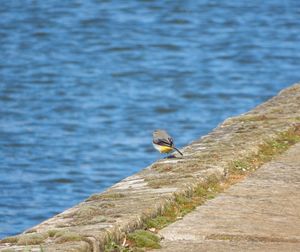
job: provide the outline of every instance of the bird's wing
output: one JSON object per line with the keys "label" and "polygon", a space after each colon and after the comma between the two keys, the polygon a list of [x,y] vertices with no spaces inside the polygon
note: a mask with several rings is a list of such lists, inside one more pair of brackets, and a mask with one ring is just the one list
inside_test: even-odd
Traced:
{"label": "bird's wing", "polygon": [[165,139],[157,138],[153,140],[153,143],[163,146],[167,146],[172,147],[173,145],[173,139],[171,138]]}

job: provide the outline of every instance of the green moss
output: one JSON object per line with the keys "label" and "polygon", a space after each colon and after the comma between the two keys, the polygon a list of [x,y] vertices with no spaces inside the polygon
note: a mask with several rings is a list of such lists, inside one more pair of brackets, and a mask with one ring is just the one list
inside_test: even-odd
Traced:
{"label": "green moss", "polygon": [[172,222],[174,218],[166,216],[157,216],[157,217],[150,219],[146,220],[145,224],[147,227],[148,228],[152,228],[161,229],[166,226],[171,222]]}
{"label": "green moss", "polygon": [[127,248],[123,247],[116,243],[112,241],[110,241],[105,245],[104,252],[144,252],[144,250],[137,248]]}
{"label": "green moss", "polygon": [[55,240],[56,243],[62,243],[72,241],[81,241],[82,239],[82,237],[78,234],[74,232],[66,231],[64,232],[58,232],[55,236],[56,239]]}
{"label": "green moss", "polygon": [[108,193],[104,194],[94,194],[92,195],[87,199],[84,201],[93,201],[97,200],[110,199],[114,200],[125,197],[125,194],[119,193]]}
{"label": "green moss", "polygon": [[47,232],[49,236],[50,237],[54,237],[58,232],[62,232],[61,231],[60,229],[50,229],[52,230],[48,230]]}
{"label": "green moss", "polygon": [[193,210],[199,205],[206,201],[206,200],[214,198],[218,192],[223,191],[219,184],[219,180],[215,176],[211,176],[204,184],[198,186],[191,195],[187,195],[181,194],[175,195],[175,200],[162,210],[162,214],[157,216],[153,218],[147,219],[145,222],[145,228],[153,228],[160,229],[168,225],[173,222],[182,217]]}
{"label": "green moss", "polygon": [[63,235],[68,232],[71,232],[67,230],[60,230],[56,232],[55,232],[54,236],[52,237],[57,238]]}
{"label": "green moss", "polygon": [[241,171],[245,171],[249,169],[249,165],[248,162],[247,162],[243,160],[236,160],[232,162],[232,165],[235,170]]}
{"label": "green moss", "polygon": [[157,249],[161,247],[159,243],[160,242],[160,238],[156,235],[148,231],[144,230],[137,230],[132,233],[128,235],[128,239],[137,247],[150,248]]}
{"label": "green moss", "polygon": [[251,155],[245,158],[238,160],[234,160],[229,168],[229,173],[245,173],[256,170],[260,166],[264,163],[270,161],[274,156],[282,153],[288,149],[292,145],[300,141],[300,136],[298,131],[298,127],[288,131],[280,134],[277,138],[266,142],[260,145],[258,152]]}
{"label": "green moss", "polygon": [[34,245],[41,244],[47,237],[44,236],[44,235],[37,233],[33,233],[35,234],[28,234],[20,235],[20,239],[19,237],[17,244],[20,245]]}

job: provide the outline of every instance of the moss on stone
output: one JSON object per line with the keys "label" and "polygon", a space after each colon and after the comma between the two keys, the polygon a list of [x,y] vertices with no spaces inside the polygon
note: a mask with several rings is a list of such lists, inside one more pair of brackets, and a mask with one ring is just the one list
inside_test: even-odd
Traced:
{"label": "moss on stone", "polygon": [[61,229],[51,229],[47,231],[47,232],[49,236],[49,237],[53,237],[59,232],[61,232]]}
{"label": "moss on stone", "polygon": [[118,244],[113,241],[110,241],[105,245],[104,252],[145,252],[144,249],[136,248],[130,248],[124,247]]}
{"label": "moss on stone", "polygon": [[43,242],[47,237],[45,235],[37,233],[33,233],[31,234],[26,234],[20,235],[20,239],[19,237],[17,244],[20,245],[35,245],[43,243]]}
{"label": "moss on stone", "polygon": [[257,153],[253,153],[249,155],[249,156],[239,160],[233,160],[229,168],[229,172],[234,173],[241,173],[239,172],[245,173],[256,170],[260,166],[264,163],[270,161],[274,156],[282,153],[286,150],[292,145],[300,141],[300,134],[297,126],[292,129],[278,135],[278,137],[274,139],[267,141],[259,146],[259,149]]}
{"label": "moss on stone", "polygon": [[161,247],[159,243],[160,242],[160,238],[156,235],[148,231],[144,230],[137,230],[132,233],[128,235],[128,239],[133,243],[133,246],[147,248],[157,249]]}
{"label": "moss on stone", "polygon": [[179,218],[181,218],[188,213],[195,209],[199,205],[209,199],[214,198],[217,193],[224,189],[219,185],[219,180],[214,176],[210,176],[205,183],[201,184],[195,188],[193,193],[189,195],[179,194],[175,195],[175,200],[163,209],[161,215],[155,216],[157,217],[146,219],[145,224],[146,228],[153,228],[160,229],[166,226],[175,221]]}
{"label": "moss on stone", "polygon": [[94,194],[90,196],[90,197],[85,200],[86,202],[91,201],[107,199],[111,199],[114,200],[125,197],[125,194],[119,193],[106,193],[104,194]]}
{"label": "moss on stone", "polygon": [[170,223],[174,221],[175,215],[173,216],[160,215],[156,217],[146,220],[145,224],[147,227],[148,228],[153,228],[160,229],[166,226]]}
{"label": "moss on stone", "polygon": [[86,205],[88,206],[81,206],[77,211],[75,214],[76,217],[86,219],[90,219],[97,215],[99,215],[103,212],[102,211],[99,207],[90,205]]}
{"label": "moss on stone", "polygon": [[82,238],[78,233],[67,231],[63,232],[58,232],[55,236],[55,243],[62,243],[72,241],[81,241],[82,239]]}
{"label": "moss on stone", "polygon": [[242,171],[240,172],[247,171],[249,168],[249,163],[243,160],[234,160],[232,163],[232,168],[236,170],[237,171]]}
{"label": "moss on stone", "polygon": [[62,230],[64,229],[60,230],[56,232],[55,233],[53,237],[56,238],[57,238],[68,232],[71,232],[67,230]]}

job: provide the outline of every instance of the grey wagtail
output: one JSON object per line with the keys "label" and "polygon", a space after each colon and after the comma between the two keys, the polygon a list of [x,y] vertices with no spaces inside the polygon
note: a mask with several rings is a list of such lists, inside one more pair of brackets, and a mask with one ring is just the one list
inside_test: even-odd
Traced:
{"label": "grey wagtail", "polygon": [[174,145],[174,143],[172,137],[164,130],[162,130],[158,129],[153,132],[153,144],[154,148],[158,150],[161,153],[168,153],[174,150],[176,150],[179,154],[183,156],[183,155]]}

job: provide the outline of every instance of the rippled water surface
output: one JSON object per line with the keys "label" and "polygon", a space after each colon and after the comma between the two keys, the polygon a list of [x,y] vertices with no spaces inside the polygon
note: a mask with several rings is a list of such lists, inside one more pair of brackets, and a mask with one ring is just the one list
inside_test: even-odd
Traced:
{"label": "rippled water surface", "polygon": [[300,44],[300,1],[294,1],[212,1],[98,1],[94,0],[70,1],[13,1],[1,1],[0,10],[0,219],[0,237],[17,233],[46,219],[83,200],[91,194],[102,190],[145,167],[161,156],[153,150],[151,143],[151,131],[156,128],[165,128],[172,134],[179,147],[207,133],[225,118],[245,112],[274,95],[281,89],[299,80]]}

